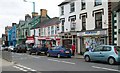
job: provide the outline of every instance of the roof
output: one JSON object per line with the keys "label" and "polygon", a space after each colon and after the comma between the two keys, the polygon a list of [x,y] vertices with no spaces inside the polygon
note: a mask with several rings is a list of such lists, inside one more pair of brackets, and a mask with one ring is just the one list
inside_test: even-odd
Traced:
{"label": "roof", "polygon": [[42,22],[38,24],[37,24],[35,28],[32,28],[32,29],[45,27],[47,26],[56,25],[60,23],[59,18],[57,17],[56,17],[49,19],[45,20]]}
{"label": "roof", "polygon": [[57,6],[59,6],[67,4],[73,1],[76,1],[74,0],[66,0],[64,1]]}
{"label": "roof", "polygon": [[32,27],[31,29],[34,29],[39,27],[39,24],[46,20],[50,19],[50,18],[47,14],[47,17],[41,17],[40,15],[39,19],[40,17],[40,22]]}

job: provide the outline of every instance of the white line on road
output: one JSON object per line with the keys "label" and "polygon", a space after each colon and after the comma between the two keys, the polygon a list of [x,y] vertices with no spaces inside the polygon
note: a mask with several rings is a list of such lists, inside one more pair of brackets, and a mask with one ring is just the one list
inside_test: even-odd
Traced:
{"label": "white line on road", "polygon": [[13,66],[13,67],[18,69],[22,71],[26,71],[24,72],[28,71],[24,69],[16,66]]}
{"label": "white line on road", "polygon": [[37,71],[31,68],[29,68],[19,64],[15,64],[18,66],[26,69],[32,71]]}
{"label": "white line on road", "polygon": [[94,68],[107,70],[111,71],[115,71],[120,72],[119,70],[107,68],[95,66],[91,66]]}
{"label": "white line on road", "polygon": [[50,61],[60,62],[70,64],[76,64],[74,63],[65,61],[61,61],[53,59],[47,59]]}

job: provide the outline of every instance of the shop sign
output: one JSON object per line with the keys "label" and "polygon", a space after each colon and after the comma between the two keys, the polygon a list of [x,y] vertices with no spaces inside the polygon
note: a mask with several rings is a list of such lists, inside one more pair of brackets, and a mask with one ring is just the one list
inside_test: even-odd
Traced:
{"label": "shop sign", "polygon": [[89,31],[77,33],[77,36],[86,36],[99,35],[107,35],[106,32],[106,30],[102,30],[104,31]]}
{"label": "shop sign", "polygon": [[91,35],[97,34],[97,31],[87,31],[89,32],[85,32],[85,34],[90,35]]}

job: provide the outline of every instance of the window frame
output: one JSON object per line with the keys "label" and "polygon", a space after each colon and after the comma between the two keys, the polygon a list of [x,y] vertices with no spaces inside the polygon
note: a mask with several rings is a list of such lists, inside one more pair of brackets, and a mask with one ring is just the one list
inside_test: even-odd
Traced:
{"label": "window frame", "polygon": [[82,10],[86,9],[86,5],[85,0],[81,0],[81,10]]}
{"label": "window frame", "polygon": [[[82,30],[86,30],[86,17],[87,16],[83,15],[82,18]],[[84,21],[83,19],[84,17],[85,19]],[[84,23],[85,25],[83,25]],[[84,27],[84,28],[83,29],[83,27]]]}
{"label": "window frame", "polygon": [[[95,13],[95,29],[102,29],[102,12],[97,12],[97,13]],[[100,18],[96,18],[98,17],[101,16]],[[101,25],[99,25],[101,23]],[[100,15],[99,14],[100,14]],[[98,24],[99,23],[99,24]]]}
{"label": "window frame", "polygon": [[64,15],[64,6],[61,6],[61,15]]}
{"label": "window frame", "polygon": [[70,13],[75,12],[75,3],[73,2],[74,3],[70,3]]}

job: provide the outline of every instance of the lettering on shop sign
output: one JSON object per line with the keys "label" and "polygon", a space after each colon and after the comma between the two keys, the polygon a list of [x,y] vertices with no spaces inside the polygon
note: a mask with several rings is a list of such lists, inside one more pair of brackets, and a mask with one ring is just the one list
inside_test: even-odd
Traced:
{"label": "lettering on shop sign", "polygon": [[89,31],[84,33],[87,34],[96,34],[98,32],[96,31],[91,31],[93,32]]}

